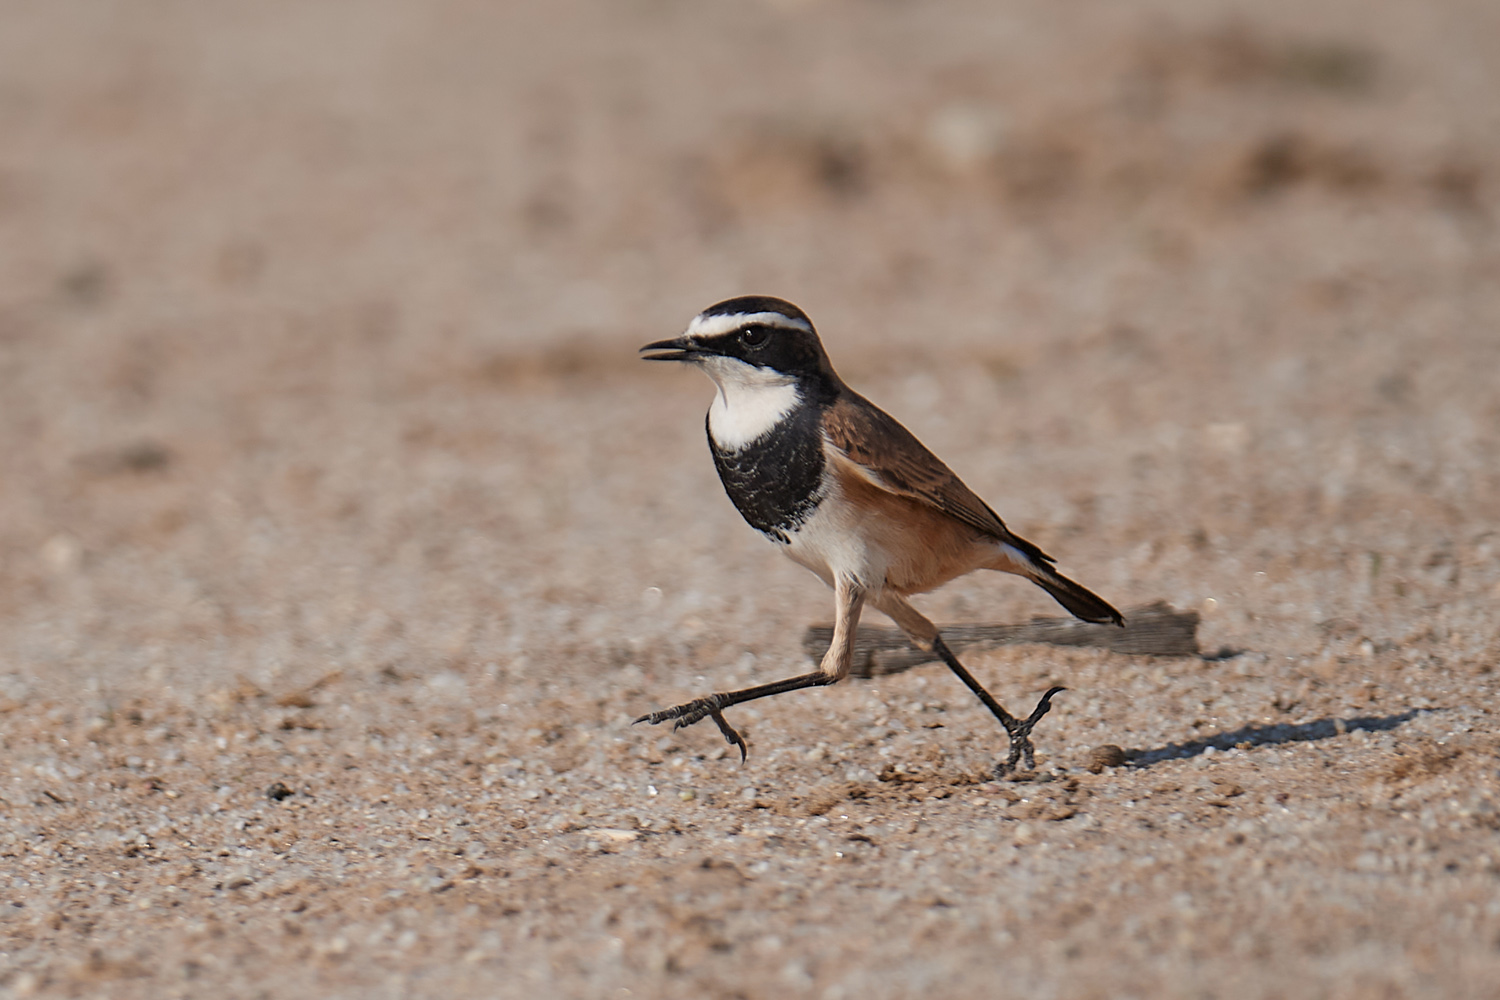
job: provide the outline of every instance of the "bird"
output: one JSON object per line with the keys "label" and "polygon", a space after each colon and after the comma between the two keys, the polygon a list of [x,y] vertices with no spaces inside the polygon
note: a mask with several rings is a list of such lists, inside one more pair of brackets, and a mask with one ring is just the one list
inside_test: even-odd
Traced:
{"label": "bird", "polygon": [[980,568],[1023,576],[1043,589],[1072,614],[1086,622],[1124,624],[1123,616],[1101,597],[1057,572],[1051,555],[1010,531],[1000,517],[904,426],[847,385],[836,372],[808,315],[790,301],[751,294],[721,301],[693,317],[682,336],[642,346],[644,360],[693,364],[711,379],[717,388],[706,416],[707,441],[724,490],[746,522],[834,590],[836,615],[832,643],[813,672],[739,690],[716,693],[639,717],[634,724],[674,721],[674,730],[711,718],[745,762],[748,752],[744,739],[724,717],[724,710],[749,701],[838,682],[850,673],[857,626],[864,608],[873,607],[894,621],[917,647],[941,659],[999,721],[1009,737],[1008,759],[994,768],[999,776],[1035,768],[1032,731],[1063,687],[1052,686],[1025,718],[1010,714],[957,659],[934,624],[908,600]]}

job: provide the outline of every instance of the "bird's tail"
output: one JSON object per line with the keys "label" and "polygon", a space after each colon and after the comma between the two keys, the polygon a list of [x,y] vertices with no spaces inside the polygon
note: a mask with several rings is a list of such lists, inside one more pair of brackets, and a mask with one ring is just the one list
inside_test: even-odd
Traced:
{"label": "bird's tail", "polygon": [[1006,544],[1004,558],[991,567],[1026,577],[1048,592],[1054,599],[1074,616],[1086,622],[1124,625],[1123,616],[1110,604],[1083,586],[1057,572],[1050,564],[1050,558],[1035,546],[1016,538],[1022,545]]}

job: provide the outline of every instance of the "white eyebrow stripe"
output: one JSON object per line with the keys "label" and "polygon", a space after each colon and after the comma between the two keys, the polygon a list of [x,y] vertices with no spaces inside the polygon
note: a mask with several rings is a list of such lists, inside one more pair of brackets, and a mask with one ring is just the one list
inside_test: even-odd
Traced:
{"label": "white eyebrow stripe", "polygon": [[690,337],[711,337],[726,334],[748,325],[761,325],[801,330],[807,332],[813,331],[811,325],[804,321],[778,312],[762,312],[758,313],[736,313],[694,317],[683,335]]}

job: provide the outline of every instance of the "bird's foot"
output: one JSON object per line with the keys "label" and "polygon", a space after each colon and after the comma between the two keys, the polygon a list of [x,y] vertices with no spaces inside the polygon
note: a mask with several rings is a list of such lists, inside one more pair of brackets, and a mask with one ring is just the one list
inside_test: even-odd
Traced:
{"label": "bird's foot", "polygon": [[1065,690],[1063,686],[1054,686],[1045,692],[1030,715],[1024,719],[1001,719],[1010,739],[1008,759],[1003,763],[997,763],[994,769],[997,779],[1017,774],[1017,764],[1024,760],[1025,770],[1029,772],[1035,770],[1034,749],[1030,736],[1032,729],[1050,709],[1053,696]]}
{"label": "bird's foot", "polygon": [[645,722],[655,725],[670,720],[674,721],[673,731],[692,725],[706,718],[712,718],[727,742],[740,750],[743,765],[747,757],[747,745],[739,733],[727,721],[721,712],[725,701],[722,695],[714,694],[678,706],[646,714],[634,720],[633,725]]}

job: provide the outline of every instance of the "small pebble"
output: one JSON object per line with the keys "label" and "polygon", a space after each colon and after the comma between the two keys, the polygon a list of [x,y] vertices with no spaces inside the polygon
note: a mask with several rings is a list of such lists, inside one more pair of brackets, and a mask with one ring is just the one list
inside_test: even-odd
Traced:
{"label": "small pebble", "polygon": [[1098,774],[1107,768],[1118,767],[1124,764],[1126,760],[1124,752],[1121,747],[1113,744],[1105,744],[1095,748],[1089,753],[1087,767],[1090,773]]}
{"label": "small pebble", "polygon": [[627,843],[637,840],[640,835],[637,831],[618,829],[603,828],[588,831],[589,836],[596,839],[621,843]]}

